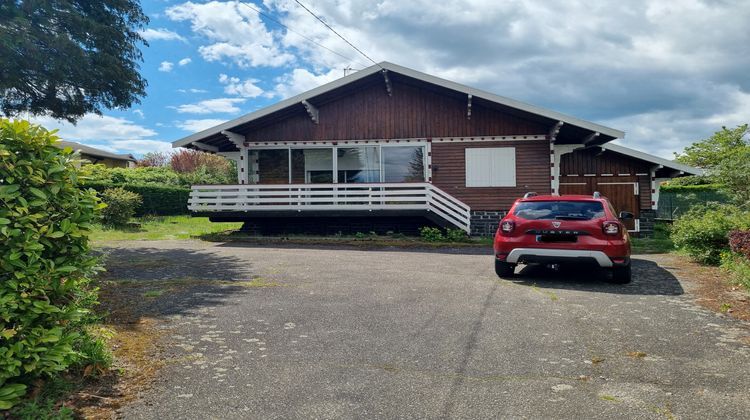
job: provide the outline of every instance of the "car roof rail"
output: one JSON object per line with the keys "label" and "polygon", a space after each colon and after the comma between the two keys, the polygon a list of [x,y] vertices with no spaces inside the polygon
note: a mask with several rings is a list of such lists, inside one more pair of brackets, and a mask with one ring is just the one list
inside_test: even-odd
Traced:
{"label": "car roof rail", "polygon": [[596,191],[593,194],[593,198],[597,198],[597,199],[602,197],[600,192]]}
{"label": "car roof rail", "polygon": [[528,192],[522,197],[525,199],[537,196],[538,194],[535,192]]}

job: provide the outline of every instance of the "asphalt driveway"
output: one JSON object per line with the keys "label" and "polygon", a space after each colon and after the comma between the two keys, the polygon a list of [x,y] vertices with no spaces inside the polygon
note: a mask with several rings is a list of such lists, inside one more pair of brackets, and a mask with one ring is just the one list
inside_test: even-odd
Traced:
{"label": "asphalt driveway", "polygon": [[616,418],[747,418],[750,414],[750,354],[748,325],[702,309],[694,304],[689,282],[681,281],[664,257],[642,257],[634,259],[634,282],[625,286],[610,284],[594,271],[555,273],[527,268],[513,281],[496,279],[491,256],[448,253],[247,247],[186,241],[120,243],[108,249],[110,277],[164,289],[165,293],[131,304],[147,306],[160,319],[169,361],[152,389],[119,413],[126,418]]}

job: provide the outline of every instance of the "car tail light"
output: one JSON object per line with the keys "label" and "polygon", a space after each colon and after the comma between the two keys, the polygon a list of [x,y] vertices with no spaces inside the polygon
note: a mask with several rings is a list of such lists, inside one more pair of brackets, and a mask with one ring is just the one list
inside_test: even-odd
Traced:
{"label": "car tail light", "polygon": [[620,225],[618,222],[609,221],[605,221],[602,228],[604,233],[607,235],[614,236],[619,235],[621,230]]}
{"label": "car tail light", "polygon": [[515,223],[511,220],[502,220],[500,224],[500,229],[503,234],[508,234],[512,233],[515,227]]}

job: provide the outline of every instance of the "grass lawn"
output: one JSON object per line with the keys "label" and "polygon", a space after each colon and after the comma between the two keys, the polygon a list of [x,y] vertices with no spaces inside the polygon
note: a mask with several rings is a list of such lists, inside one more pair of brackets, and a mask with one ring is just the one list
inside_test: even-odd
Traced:
{"label": "grass lawn", "polygon": [[[282,238],[261,238],[250,236],[237,232],[242,226],[241,222],[212,223],[205,217],[175,216],[152,216],[134,219],[129,227],[116,229],[99,226],[92,232],[91,239],[96,242],[107,241],[184,239],[196,238],[209,241],[228,241],[299,244],[320,245],[348,245],[370,247],[424,247],[431,248],[454,247],[492,247],[492,238],[472,238],[464,242],[428,242],[416,237],[361,234],[349,236],[332,236],[324,237],[301,235],[287,235]],[[666,253],[675,250],[674,245],[670,239],[667,227],[658,225],[653,237],[641,238],[632,238],[633,254]]]}
{"label": "grass lawn", "polygon": [[114,229],[97,226],[90,236],[93,241],[154,240],[183,239],[231,230],[238,230],[243,224],[239,222],[223,223],[211,223],[207,217],[174,216],[152,216],[134,219],[130,227]]}

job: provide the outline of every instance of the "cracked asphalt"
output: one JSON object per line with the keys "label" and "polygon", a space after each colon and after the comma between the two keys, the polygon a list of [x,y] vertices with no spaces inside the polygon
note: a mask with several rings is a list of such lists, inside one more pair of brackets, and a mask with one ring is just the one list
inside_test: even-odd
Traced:
{"label": "cracked asphalt", "polygon": [[679,278],[679,267],[670,267],[671,259],[661,256],[636,256],[633,284],[612,285],[597,271],[552,272],[527,266],[512,280],[499,280],[494,274],[491,255],[470,255],[448,252],[260,247],[190,241],[118,242],[106,246],[110,278],[139,282],[191,283],[190,293],[168,292],[147,301],[159,320],[168,362],[153,387],[117,414],[125,418],[581,418],[750,418],[750,326],[696,306],[689,281]]}

